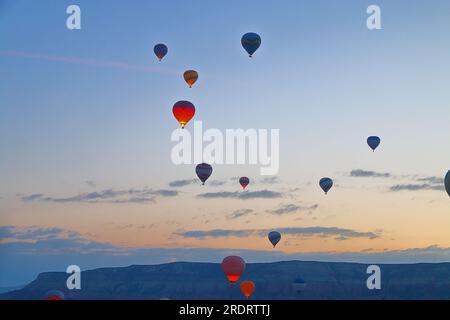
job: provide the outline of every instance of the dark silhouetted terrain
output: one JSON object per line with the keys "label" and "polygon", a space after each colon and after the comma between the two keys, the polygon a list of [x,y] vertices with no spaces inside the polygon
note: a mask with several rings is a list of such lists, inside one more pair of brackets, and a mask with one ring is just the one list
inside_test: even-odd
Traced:
{"label": "dark silhouetted terrain", "polygon": [[[382,290],[368,290],[365,283],[368,277],[366,264],[290,261],[286,262],[248,264],[241,280],[251,280],[255,282],[256,289],[251,299],[450,299],[450,263],[397,265],[380,265],[382,272]],[[177,262],[168,264],[135,266],[116,268],[103,268],[82,272],[81,290],[67,290],[66,285],[67,273],[41,273],[37,279],[21,289],[0,295],[0,299],[40,299],[50,290],[62,290],[68,299],[238,299],[243,299],[238,285],[229,285],[219,263],[195,263]],[[297,293],[292,284],[297,277],[303,278],[308,283],[303,292]]]}

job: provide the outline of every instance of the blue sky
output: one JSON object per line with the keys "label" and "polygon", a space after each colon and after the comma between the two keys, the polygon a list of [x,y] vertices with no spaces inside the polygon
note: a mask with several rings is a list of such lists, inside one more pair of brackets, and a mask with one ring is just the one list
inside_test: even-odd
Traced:
{"label": "blue sky", "polygon": [[[187,246],[199,251],[191,260],[214,260],[227,250],[264,252],[271,259],[264,236],[258,241],[258,232],[252,233],[250,241],[237,237],[197,239],[181,237],[186,232],[209,232],[230,229],[234,235],[246,230],[266,230],[274,228],[323,228],[327,229],[297,229],[300,239],[289,235],[280,245],[280,257],[336,253],[342,256],[354,253],[358,256],[367,250],[397,252],[400,263],[402,253],[418,248],[450,248],[448,202],[439,179],[450,169],[448,144],[450,111],[450,59],[450,3],[446,1],[244,1],[57,1],[18,1],[0,0],[0,145],[0,226],[27,229],[56,228],[79,234],[86,241],[133,250],[170,250],[170,260],[188,258],[183,251]],[[171,132],[178,127],[170,109],[177,100],[190,100],[197,106],[196,120],[202,120],[205,128],[245,128],[280,129],[280,168],[276,183],[263,182],[258,166],[214,166],[214,183],[202,189],[195,182],[182,186],[173,182],[195,178],[192,166],[175,166],[170,160]],[[29,271],[23,256],[13,257],[6,247],[22,241],[0,243],[0,264],[18,258],[25,270],[1,279],[15,279],[11,285],[53,266],[44,261],[66,261],[71,259],[50,259],[42,246],[34,251],[43,264]],[[304,230],[336,230],[379,235],[354,241],[339,241],[340,233],[324,239],[319,231],[303,240]],[[260,33],[263,45],[250,60],[240,45],[241,35],[249,31]],[[376,3],[381,7],[382,30],[370,31],[366,28],[366,6]],[[66,29],[66,7],[78,3],[82,13],[82,30]],[[323,175],[335,178],[335,191],[325,200],[316,183]],[[235,177],[245,175],[251,177],[250,197],[239,196]],[[181,75],[189,68],[199,71],[199,81],[189,90]],[[166,42],[170,52],[160,64],[152,53],[154,44]],[[368,135],[380,135],[383,143],[374,155],[364,143]],[[98,266],[87,256],[76,253],[73,258],[88,266]],[[133,260],[125,258],[112,261],[124,265],[137,261],[154,262],[153,258]],[[127,197],[130,193],[145,199],[144,204]],[[156,226],[151,233],[141,226]],[[27,241],[27,246],[37,245],[35,239]],[[359,168],[365,175],[350,174]]]}

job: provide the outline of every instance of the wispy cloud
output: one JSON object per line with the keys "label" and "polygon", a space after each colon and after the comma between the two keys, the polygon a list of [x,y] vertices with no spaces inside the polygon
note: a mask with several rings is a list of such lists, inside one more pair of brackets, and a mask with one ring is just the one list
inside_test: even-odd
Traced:
{"label": "wispy cloud", "polygon": [[[169,186],[172,187],[183,187],[191,185],[200,184],[202,183],[197,179],[182,179],[180,180],[176,180],[169,182]],[[227,181],[220,180],[208,180],[208,186],[221,186],[227,183],[225,182]]]}
{"label": "wispy cloud", "polygon": [[411,175],[407,175],[403,177],[409,180],[407,183],[399,183],[390,187],[389,191],[393,192],[406,191],[425,191],[429,190],[440,191],[444,191],[444,181],[443,177],[433,176],[425,176]]}
{"label": "wispy cloud", "polygon": [[227,183],[225,182],[227,181],[219,180],[211,180],[213,181],[209,181],[208,184],[208,185],[213,186],[221,186]]}
{"label": "wispy cloud", "polygon": [[229,192],[225,191],[219,192],[213,192],[205,193],[197,195],[197,197],[202,198],[208,199],[227,198],[232,198],[244,200],[253,199],[267,199],[280,198],[284,195],[280,192],[278,192],[267,190],[263,190],[259,191],[255,191],[233,192]]}
{"label": "wispy cloud", "polygon": [[81,236],[78,232],[72,231],[67,230],[55,227],[51,228],[42,228],[33,226],[29,227],[5,226],[0,226],[0,243],[11,242],[27,242],[48,241],[57,239],[62,240],[76,240],[81,238]]}
{"label": "wispy cloud", "polygon": [[260,180],[260,183],[265,184],[275,184],[280,182],[279,178],[277,176],[273,176],[271,177],[265,177]]}
{"label": "wispy cloud", "polygon": [[[84,270],[93,268],[127,266],[133,264],[157,264],[178,261],[211,262],[220,262],[226,255],[240,255],[248,262],[268,262],[292,260],[371,263],[371,264],[392,263],[450,262],[450,248],[433,245],[422,248],[409,248],[402,250],[368,250],[349,252],[303,252],[287,253],[277,250],[256,250],[225,248],[206,248],[184,247],[163,248],[155,247],[148,248],[130,247],[124,247],[91,240],[74,231],[55,228],[0,226],[0,239],[10,238],[10,242],[0,241],[0,248],[3,261],[9,262],[2,265],[2,271],[0,275],[0,286],[23,284],[35,279],[38,273],[51,270],[66,270],[61,266],[66,266],[71,263],[76,263]],[[335,233],[329,236],[345,237],[354,236],[353,232],[360,236],[377,236],[377,233],[371,234],[345,229],[332,230],[332,228],[323,229],[303,228],[301,232],[310,234]],[[289,231],[281,227],[280,232],[286,235]],[[38,258],[40,263],[35,263]]]}
{"label": "wispy cloud", "polygon": [[184,179],[180,180],[176,180],[169,182],[169,186],[172,187],[182,187],[194,184],[199,183],[199,180],[197,179]]}
{"label": "wispy cloud", "polygon": [[382,177],[387,178],[391,177],[391,174],[389,173],[382,173],[360,169],[355,169],[350,172],[350,176],[353,177]]}
{"label": "wispy cloud", "polygon": [[440,184],[443,185],[444,183],[444,179],[443,177],[429,176],[430,177],[418,178],[417,177],[417,181],[428,183],[436,185],[436,184]]}
{"label": "wispy cloud", "polygon": [[[112,60],[100,58],[78,57],[43,53],[19,51],[0,51],[0,56],[12,57],[54,62],[59,63],[88,66],[128,71],[162,74],[171,75],[179,75],[179,70],[166,68],[168,67],[154,67],[144,64],[135,64],[123,61]],[[249,84],[235,77],[230,77],[219,75],[207,74],[202,77],[221,81],[232,82],[241,86],[248,88]]]}
{"label": "wispy cloud", "polygon": [[174,190],[156,189],[143,188],[141,189],[133,189],[117,190],[109,189],[86,193],[82,193],[71,196],[63,197],[58,197],[48,196],[41,194],[21,195],[21,200],[25,202],[42,202],[65,203],[77,202],[94,203],[100,202],[123,203],[143,203],[154,202],[156,197],[173,197],[178,195],[178,191]]}
{"label": "wispy cloud", "polygon": [[[374,239],[380,237],[380,231],[370,232],[361,232],[350,229],[345,229],[334,227],[290,227],[286,228],[277,228],[275,229],[285,235],[289,235],[307,237],[317,236],[324,237],[329,237],[334,236],[336,240],[345,240],[353,238],[361,238]],[[239,229],[235,230],[231,229],[214,229],[212,230],[198,230],[177,232],[176,235],[186,238],[193,238],[200,239],[211,238],[234,237],[265,236],[272,230],[266,229]]]}
{"label": "wispy cloud", "polygon": [[90,186],[91,187],[96,187],[96,183],[92,180],[89,180],[85,181],[86,185]]}
{"label": "wispy cloud", "polygon": [[310,206],[305,206],[294,204],[283,204],[285,205],[280,205],[278,208],[269,210],[269,209],[265,211],[272,214],[280,215],[298,212],[301,211],[308,211],[310,212],[317,209],[319,206],[318,204],[308,205]]}
{"label": "wispy cloud", "polygon": [[240,210],[236,210],[226,217],[229,219],[236,219],[241,217],[246,216],[254,212],[254,210],[252,209],[238,209]]}
{"label": "wispy cloud", "polygon": [[404,191],[414,191],[433,190],[444,191],[444,186],[442,185],[434,185],[426,183],[422,183],[424,184],[399,184],[391,186],[389,190],[393,192]]}
{"label": "wispy cloud", "polygon": [[0,51],[0,55],[5,56],[20,58],[24,58],[56,62],[79,65],[93,66],[97,67],[119,69],[129,71],[136,71],[156,73],[169,74],[174,74],[179,73],[175,70],[173,70],[158,68],[150,67],[147,65],[139,65],[121,61],[117,61],[101,59],[87,58],[69,56],[57,55],[42,53],[27,52],[19,51]]}

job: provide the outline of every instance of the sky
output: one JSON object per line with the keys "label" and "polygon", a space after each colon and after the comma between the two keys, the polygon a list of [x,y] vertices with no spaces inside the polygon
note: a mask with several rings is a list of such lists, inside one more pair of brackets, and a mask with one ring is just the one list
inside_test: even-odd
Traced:
{"label": "sky", "polygon": [[[0,287],[30,282],[40,271],[62,271],[71,263],[85,268],[179,261],[221,261],[229,252],[239,254],[248,262],[299,259],[393,263],[450,261],[450,200],[443,188],[443,177],[450,168],[449,130],[450,72],[450,3],[446,1],[213,1],[42,1],[2,0],[0,10]],[[171,162],[172,132],[179,127],[170,110],[177,100],[190,100],[196,107],[195,121],[202,121],[204,129],[280,129],[280,168],[276,176],[260,176],[259,165],[214,165],[214,173],[203,187],[195,177],[195,165],[176,165]],[[250,60],[239,42],[245,32],[257,32],[262,37],[262,45]],[[81,30],[66,29],[66,7],[76,3],[81,9]],[[381,7],[382,30],[368,30],[366,8],[373,3]],[[199,71],[199,80],[190,90],[181,76],[188,68]],[[155,43],[166,43],[170,51],[160,63],[152,53]],[[325,197],[317,182],[325,175],[334,179],[334,187]],[[282,241],[273,250],[266,236],[270,230],[282,231]],[[373,153],[365,142],[369,135],[381,136],[381,146]],[[249,176],[251,183],[244,192],[238,184],[238,176]],[[193,122],[184,129],[192,132]]]}

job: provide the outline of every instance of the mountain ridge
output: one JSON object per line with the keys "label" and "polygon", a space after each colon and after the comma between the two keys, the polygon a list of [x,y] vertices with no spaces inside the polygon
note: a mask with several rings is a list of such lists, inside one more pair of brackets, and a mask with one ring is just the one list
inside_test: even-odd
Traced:
{"label": "mountain ridge", "polygon": [[[255,283],[256,289],[251,299],[269,300],[274,299],[352,299],[450,299],[450,263],[384,264],[377,265],[381,268],[381,290],[368,290],[366,283],[368,277],[367,268],[370,264],[347,262],[324,262],[292,260],[266,263],[248,263],[240,281],[251,280]],[[48,291],[57,290],[64,292],[66,299],[87,300],[131,299],[135,300],[158,299],[183,299],[187,300],[204,299],[216,300],[225,299],[244,299],[238,285],[230,285],[222,271],[219,263],[205,262],[173,262],[164,264],[146,265],[132,265],[124,267],[98,268],[81,272],[81,290],[67,290],[66,281],[69,275],[64,272],[44,272],[39,274],[36,279],[21,289],[0,294],[1,300],[29,300],[42,299]],[[300,277],[305,281],[306,287],[299,292],[294,288],[294,281]]]}

